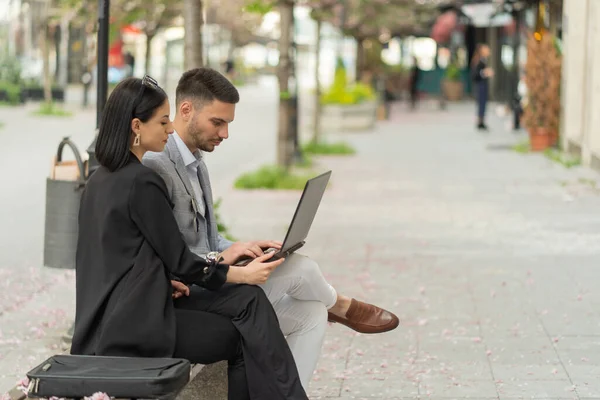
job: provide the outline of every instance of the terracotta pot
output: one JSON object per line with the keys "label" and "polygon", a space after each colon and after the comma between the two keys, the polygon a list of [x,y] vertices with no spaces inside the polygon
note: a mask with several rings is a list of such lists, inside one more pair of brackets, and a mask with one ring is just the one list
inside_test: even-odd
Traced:
{"label": "terracotta pot", "polygon": [[452,81],[444,79],[442,83],[442,86],[446,99],[450,101],[457,101],[462,99],[464,91],[463,83],[460,81]]}
{"label": "terracotta pot", "polygon": [[529,131],[530,143],[530,147],[531,151],[543,151],[557,143],[558,139],[558,134],[555,132],[551,132],[546,129],[548,128],[541,127],[536,128],[530,128]]}

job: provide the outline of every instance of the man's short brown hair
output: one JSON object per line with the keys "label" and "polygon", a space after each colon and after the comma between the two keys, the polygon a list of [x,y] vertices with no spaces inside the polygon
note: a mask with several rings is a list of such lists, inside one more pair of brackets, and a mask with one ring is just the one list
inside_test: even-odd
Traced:
{"label": "man's short brown hair", "polygon": [[195,68],[184,73],[179,80],[176,90],[176,106],[178,107],[183,101],[188,100],[192,101],[194,106],[201,107],[206,104],[212,103],[215,99],[225,103],[234,104],[239,103],[239,93],[233,84],[224,76],[218,72],[210,68]]}

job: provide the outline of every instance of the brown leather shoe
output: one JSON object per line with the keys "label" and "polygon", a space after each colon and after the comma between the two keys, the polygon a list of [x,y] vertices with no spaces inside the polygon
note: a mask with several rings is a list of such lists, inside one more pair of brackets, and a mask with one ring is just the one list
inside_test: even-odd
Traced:
{"label": "brown leather shoe", "polygon": [[399,325],[399,320],[397,316],[390,312],[376,306],[353,299],[351,299],[351,303],[345,318],[340,317],[328,312],[328,321],[340,323],[358,332],[368,334],[381,333],[393,330]]}

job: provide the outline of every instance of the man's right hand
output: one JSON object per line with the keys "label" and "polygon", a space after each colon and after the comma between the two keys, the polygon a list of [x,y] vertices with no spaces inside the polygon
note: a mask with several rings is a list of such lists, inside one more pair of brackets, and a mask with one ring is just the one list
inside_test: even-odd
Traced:
{"label": "man's right hand", "polygon": [[253,259],[261,256],[264,254],[263,249],[271,247],[278,249],[280,249],[282,244],[281,242],[265,240],[260,241],[242,242],[236,242],[221,253],[224,264],[233,265],[242,258],[251,258]]}
{"label": "man's right hand", "polygon": [[286,260],[283,258],[270,262],[265,262],[273,257],[274,253],[267,253],[255,259],[245,267],[240,267],[230,266],[227,276],[227,282],[234,283],[240,283],[254,285],[264,284],[268,279],[273,270]]}
{"label": "man's right hand", "polygon": [[244,257],[255,258],[263,254],[260,248],[253,248],[248,245],[251,243],[241,242],[235,242],[229,247],[221,253],[223,259],[222,263],[231,265],[235,264],[240,258]]}

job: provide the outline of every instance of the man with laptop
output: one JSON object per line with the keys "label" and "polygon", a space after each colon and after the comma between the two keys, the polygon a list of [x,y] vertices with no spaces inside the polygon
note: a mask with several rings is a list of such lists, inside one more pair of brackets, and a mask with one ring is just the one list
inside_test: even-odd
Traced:
{"label": "man with laptop", "polygon": [[295,359],[303,386],[307,388],[318,360],[328,321],[337,322],[363,333],[381,333],[395,329],[400,322],[395,315],[378,307],[341,295],[325,280],[317,263],[295,251],[303,245],[328,182],[330,171],[308,182],[285,240],[285,249],[279,241],[262,240],[232,243],[218,233],[214,214],[212,194],[207,168],[202,158],[202,152],[212,152],[228,135],[228,124],[233,121],[239,94],[236,88],[220,73],[208,68],[192,69],[183,74],[176,89],[176,113],[173,123],[175,131],[169,138],[164,151],[160,153],[147,153],[142,162],[163,177],[174,205],[173,210],[181,232],[192,251],[209,259],[221,259],[231,265],[261,256],[269,248],[276,257],[285,257],[286,261],[272,272],[262,287],[277,313],[281,326]]}

